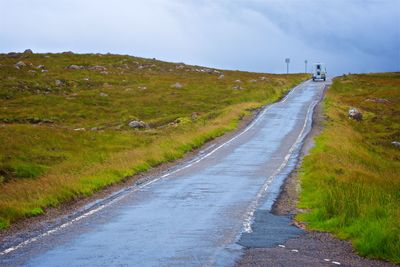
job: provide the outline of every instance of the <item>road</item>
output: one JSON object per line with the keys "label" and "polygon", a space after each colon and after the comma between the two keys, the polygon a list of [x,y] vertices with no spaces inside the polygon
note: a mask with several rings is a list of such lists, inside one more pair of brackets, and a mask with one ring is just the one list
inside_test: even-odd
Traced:
{"label": "road", "polygon": [[[286,221],[278,220],[269,217],[268,213],[286,174],[296,160],[303,139],[311,127],[313,108],[321,98],[325,83],[308,81],[296,87],[280,102],[265,107],[251,124],[230,139],[207,148],[202,151],[193,159],[143,184],[131,187],[93,206],[80,215],[37,236],[21,241],[13,246],[0,249],[0,264],[6,266],[22,265],[27,266],[206,266],[232,266],[242,253],[244,247],[267,242],[273,244],[288,235],[296,235],[296,231],[288,233],[284,231],[275,234],[267,229],[278,229],[280,224],[288,225]],[[268,237],[261,240],[254,235],[255,224],[258,220],[263,222],[263,233]],[[263,211],[261,220],[255,216]]]}

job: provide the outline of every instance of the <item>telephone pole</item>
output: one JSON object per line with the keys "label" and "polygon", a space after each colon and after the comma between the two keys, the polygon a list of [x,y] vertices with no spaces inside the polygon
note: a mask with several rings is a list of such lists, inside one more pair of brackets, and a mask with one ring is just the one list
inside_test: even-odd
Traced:
{"label": "telephone pole", "polygon": [[287,65],[287,74],[289,74],[289,68],[290,58],[286,58],[285,61]]}

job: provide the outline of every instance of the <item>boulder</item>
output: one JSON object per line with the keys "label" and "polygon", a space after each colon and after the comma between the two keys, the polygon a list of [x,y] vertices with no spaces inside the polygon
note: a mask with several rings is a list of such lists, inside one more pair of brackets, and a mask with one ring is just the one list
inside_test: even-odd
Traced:
{"label": "boulder", "polygon": [[132,128],[137,129],[149,128],[148,124],[146,124],[146,123],[142,121],[141,121],[136,120],[129,122],[128,126]]}
{"label": "boulder", "polygon": [[183,85],[180,83],[178,82],[176,83],[172,85],[171,84],[171,88],[174,88],[179,89],[183,88]]}
{"label": "boulder", "polygon": [[358,110],[355,108],[350,108],[348,112],[348,114],[349,118],[357,121],[361,121],[362,119],[362,113]]}
{"label": "boulder", "polygon": [[238,79],[239,80],[235,80],[235,83],[241,83],[242,81]]}
{"label": "boulder", "polygon": [[102,71],[100,72],[104,71],[107,71],[107,68],[103,66],[97,65],[93,66],[88,67],[89,70]]}
{"label": "boulder", "polygon": [[199,114],[197,112],[193,112],[191,115],[191,118],[193,121],[198,119]]}
{"label": "boulder", "polygon": [[18,70],[19,69],[24,67],[27,65],[22,61],[20,61],[16,63],[15,66]]}
{"label": "boulder", "polygon": [[55,80],[55,84],[57,87],[62,86],[64,85],[64,81],[59,80]]}
{"label": "boulder", "polygon": [[395,146],[396,148],[400,148],[400,142],[396,141],[393,141],[391,144]]}
{"label": "boulder", "polygon": [[35,68],[38,69],[45,69],[45,66],[43,65],[39,65]]}
{"label": "boulder", "polygon": [[19,53],[14,52],[10,52],[6,55],[9,57],[14,58],[19,57]]}
{"label": "boulder", "polygon": [[68,65],[67,69],[74,70],[80,70],[85,68],[83,66],[75,65],[74,64],[69,66]]}
{"label": "boulder", "polygon": [[220,80],[224,79],[226,77],[222,74],[217,78]]}
{"label": "boulder", "polygon": [[267,79],[267,78],[263,76],[263,77],[258,78],[262,81],[266,81]]}
{"label": "boulder", "polygon": [[237,86],[233,86],[232,89],[235,90],[244,90],[244,88],[239,85],[235,85]]}
{"label": "boulder", "polygon": [[33,51],[31,49],[27,49],[22,53],[27,54],[33,54]]}
{"label": "boulder", "polygon": [[368,102],[381,103],[389,103],[390,101],[386,99],[380,98],[369,98],[364,101]]}

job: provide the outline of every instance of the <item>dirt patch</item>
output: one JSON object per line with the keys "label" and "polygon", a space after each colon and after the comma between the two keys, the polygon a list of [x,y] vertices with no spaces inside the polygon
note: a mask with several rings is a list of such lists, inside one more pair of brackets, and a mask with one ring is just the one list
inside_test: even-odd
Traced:
{"label": "dirt patch", "polygon": [[[287,266],[291,267],[310,266],[332,266],[336,265],[347,266],[358,266],[362,267],[373,266],[396,266],[394,264],[382,261],[366,259],[356,254],[352,247],[350,242],[341,240],[328,233],[319,232],[306,230],[306,233],[295,238],[289,239],[277,247],[265,248],[246,248],[244,254],[241,259],[237,262],[237,266]],[[295,206],[297,206],[300,189],[300,183],[298,175],[298,169],[304,157],[314,145],[314,137],[318,135],[323,129],[324,118],[321,101],[316,107],[313,116],[313,122],[312,129],[308,135],[301,150],[299,163],[296,168],[286,179],[281,189],[281,192],[272,208],[272,213],[276,215],[286,215],[293,218],[296,213],[303,212]],[[292,224],[302,229],[306,229],[301,223],[292,220]]]}

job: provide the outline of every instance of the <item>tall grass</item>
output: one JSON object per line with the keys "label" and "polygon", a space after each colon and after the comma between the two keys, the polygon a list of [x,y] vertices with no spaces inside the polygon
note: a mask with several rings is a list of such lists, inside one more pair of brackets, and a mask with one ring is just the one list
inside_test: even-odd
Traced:
{"label": "tall grass", "polygon": [[[339,237],[350,240],[355,248],[361,255],[400,263],[400,150],[390,143],[400,140],[400,73],[386,73],[384,74],[354,75],[340,77],[335,79],[332,87],[328,90],[324,104],[324,112],[326,116],[325,127],[321,135],[316,138],[316,146],[304,160],[301,169],[301,179],[302,189],[299,206],[311,211],[298,215],[298,219],[307,221],[309,228],[333,232]],[[347,118],[347,112],[350,107],[356,107],[364,113],[364,119],[360,122],[354,121]]]}
{"label": "tall grass", "polygon": [[[0,229],[22,218],[43,213],[49,206],[57,206],[64,202],[89,195],[100,189],[165,162],[180,158],[187,152],[235,128],[240,118],[250,114],[250,110],[279,99],[292,87],[308,77],[304,75],[276,75],[233,71],[209,70],[202,67],[177,64],[127,56],[111,55],[19,54],[17,58],[0,54]],[[90,70],[69,70],[65,68],[72,64],[87,66],[101,65],[107,67],[107,73]],[[150,125],[150,129],[135,130],[128,127],[128,122],[134,119],[142,120]],[[22,59],[28,66],[17,70],[13,65]],[[35,69],[39,65],[44,65],[48,72]],[[182,88],[171,87],[177,82],[182,83]],[[62,81],[62,85],[56,85],[56,79]],[[219,80],[222,71],[225,77]]]}

